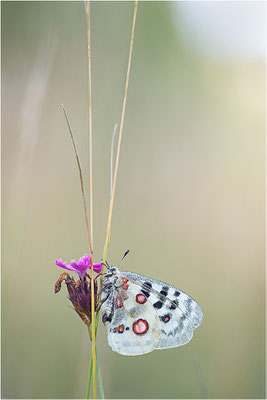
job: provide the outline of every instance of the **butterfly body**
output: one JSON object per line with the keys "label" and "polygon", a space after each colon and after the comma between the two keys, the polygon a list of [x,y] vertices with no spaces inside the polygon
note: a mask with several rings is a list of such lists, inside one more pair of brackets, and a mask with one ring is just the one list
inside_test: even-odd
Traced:
{"label": "butterfly body", "polygon": [[108,272],[104,274],[102,295],[101,299],[102,321],[107,326],[108,342],[113,350],[123,355],[141,355],[150,352],[155,349],[162,349],[175,347],[183,345],[189,342],[193,335],[193,330],[199,326],[202,320],[203,316],[202,310],[192,298],[180,290],[169,284],[131,272],[126,271],[120,272],[117,267],[111,267]]}

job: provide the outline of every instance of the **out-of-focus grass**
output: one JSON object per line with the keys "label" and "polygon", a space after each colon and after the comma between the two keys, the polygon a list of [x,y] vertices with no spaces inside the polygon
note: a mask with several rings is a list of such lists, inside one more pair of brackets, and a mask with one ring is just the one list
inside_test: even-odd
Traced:
{"label": "out-of-focus grass", "polygon": [[[190,344],[180,348],[154,352],[142,357],[124,357],[112,352],[108,346],[104,329],[100,326],[97,340],[106,396],[112,398],[198,398],[207,395],[212,398],[264,398],[264,64],[259,61],[215,61],[193,52],[182,35],[178,39],[171,20],[172,4],[142,2],[139,9],[123,141],[108,261],[116,265],[126,248],[132,249],[122,268],[169,282],[192,295],[204,310],[204,320]],[[2,333],[2,396],[6,398],[82,398],[85,392],[90,348],[86,329],[71,309],[64,293],[53,295],[53,285],[60,273],[53,261],[61,256],[66,261],[88,252],[78,174],[61,109],[61,102],[67,107],[84,168],[88,168],[86,28],[82,2],[6,2],[2,5],[3,137],[3,206]],[[94,229],[95,259],[102,256],[109,199],[109,167],[110,145],[114,123],[119,121],[128,51],[133,4],[100,2],[92,4],[92,20],[94,167]],[[40,75],[47,79],[36,122],[36,110],[29,116],[27,137],[21,116],[36,61],[43,51],[51,62],[49,75],[45,75],[46,64],[38,66]],[[52,54],[44,41],[47,36],[51,42]]]}

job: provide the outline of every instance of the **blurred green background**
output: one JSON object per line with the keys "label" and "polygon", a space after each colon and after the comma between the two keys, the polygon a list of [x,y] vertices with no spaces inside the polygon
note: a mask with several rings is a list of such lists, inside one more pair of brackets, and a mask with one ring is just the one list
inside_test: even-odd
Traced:
{"label": "blurred green background", "polygon": [[[171,283],[194,297],[204,310],[204,321],[189,344],[179,348],[154,352],[141,357],[125,357],[112,352],[107,343],[105,330],[101,323],[97,340],[106,398],[264,398],[264,354],[264,102],[264,2],[140,2],[138,12],[130,82],[108,261],[116,265],[127,248],[131,250],[121,269],[130,270]],[[61,271],[53,262],[59,258],[68,261],[89,252],[77,168],[61,107],[64,102],[71,121],[84,170],[85,178],[88,183],[88,111],[86,22],[82,2],[4,2],[2,6],[2,179],[2,213],[2,398],[84,398],[86,390],[90,345],[86,328],[70,306],[65,288],[56,296],[53,287]],[[94,239],[95,259],[102,256],[109,200],[110,148],[114,124],[119,122],[123,96],[133,10],[132,2],[93,2],[91,11],[92,29],[94,211]]]}

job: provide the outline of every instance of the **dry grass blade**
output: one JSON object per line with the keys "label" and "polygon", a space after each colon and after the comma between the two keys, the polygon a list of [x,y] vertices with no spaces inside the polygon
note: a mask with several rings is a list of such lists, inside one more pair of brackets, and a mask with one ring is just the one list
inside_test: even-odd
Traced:
{"label": "dry grass blade", "polygon": [[86,202],[86,197],[85,193],[83,177],[81,165],[76,145],[72,131],[72,130],[68,116],[65,109],[64,105],[62,105],[62,109],[64,113],[66,120],[69,132],[72,142],[75,154],[78,167],[79,171],[81,187],[82,194],[83,200],[84,210],[86,225],[90,250],[92,247],[92,242],[90,234],[89,226],[87,209]]}
{"label": "dry grass blade", "polygon": [[110,196],[112,196],[113,184],[113,160],[114,144],[115,138],[117,131],[117,122],[114,127],[112,138],[111,149],[110,167]]}
{"label": "dry grass blade", "polygon": [[138,3],[138,0],[135,0],[132,28],[130,45],[129,54],[128,65],[127,70],[125,88],[124,97],[123,101],[121,118],[120,125],[118,142],[115,167],[113,180],[113,184],[109,210],[107,227],[106,236],[103,254],[103,262],[106,262],[107,250],[110,239],[110,234],[112,214],[114,202],[116,185],[118,171],[120,151],[122,136],[124,121],[127,96],[129,81],[132,54],[134,37],[136,19]]}
{"label": "dry grass blade", "polygon": [[[89,184],[90,202],[90,227],[91,237],[93,241],[93,187],[92,164],[92,94],[91,86],[92,88],[91,69],[91,44],[90,21],[90,2],[89,0],[85,3],[85,9],[87,24],[87,31],[88,53],[88,79],[89,101],[89,172],[90,180]],[[92,329],[92,351],[93,373],[93,390],[94,398],[96,398],[96,363],[95,334],[96,336],[95,313],[94,288],[94,284],[91,284],[91,299],[92,321],[91,327]],[[93,248],[90,247],[91,271],[91,283],[94,279],[93,272]]]}

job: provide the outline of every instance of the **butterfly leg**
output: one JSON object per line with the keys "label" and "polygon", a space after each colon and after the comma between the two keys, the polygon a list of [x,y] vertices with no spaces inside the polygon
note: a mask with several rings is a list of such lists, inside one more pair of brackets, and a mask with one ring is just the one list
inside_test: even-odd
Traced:
{"label": "butterfly leg", "polygon": [[105,275],[101,272],[93,279],[95,280],[99,277]]}

